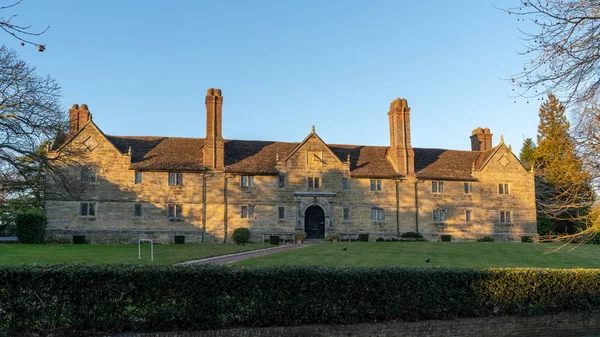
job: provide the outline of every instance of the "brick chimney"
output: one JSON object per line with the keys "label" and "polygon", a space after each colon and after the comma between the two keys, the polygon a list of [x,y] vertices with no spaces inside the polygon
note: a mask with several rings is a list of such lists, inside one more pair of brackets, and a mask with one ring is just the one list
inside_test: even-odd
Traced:
{"label": "brick chimney", "polygon": [[221,90],[210,88],[207,92],[205,103],[206,103],[206,137],[204,143],[204,164],[206,168],[213,170],[224,170],[224,143],[222,135],[222,110],[223,98],[221,95]]}
{"label": "brick chimney", "polygon": [[472,131],[472,135],[470,136],[471,142],[472,151],[486,151],[492,148],[492,139],[493,133],[492,135],[489,128],[484,128],[478,127]]}
{"label": "brick chimney", "polygon": [[390,150],[388,154],[388,158],[394,165],[400,174],[405,175],[414,175],[414,151],[411,144],[410,127],[410,110],[406,99],[396,98],[390,105],[390,111],[388,112],[390,128]]}
{"label": "brick chimney", "polygon": [[74,103],[72,107],[69,111],[69,134],[73,134],[77,132],[90,120],[91,116],[90,112],[86,104],[83,104],[80,106]]}

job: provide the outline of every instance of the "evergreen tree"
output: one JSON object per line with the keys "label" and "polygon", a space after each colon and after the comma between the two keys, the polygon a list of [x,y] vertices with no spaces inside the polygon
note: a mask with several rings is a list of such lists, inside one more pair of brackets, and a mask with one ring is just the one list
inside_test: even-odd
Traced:
{"label": "evergreen tree", "polygon": [[536,145],[533,141],[532,138],[529,138],[525,139],[521,150],[519,156],[519,158],[524,166],[528,171],[532,169],[531,168],[535,160],[535,155]]}
{"label": "evergreen tree", "polygon": [[548,100],[543,103],[539,110],[540,123],[538,127],[538,142],[534,157],[536,176],[536,198],[538,213],[538,224],[542,224],[540,229],[543,233],[543,225],[551,223],[553,233],[574,233],[579,226],[579,221],[588,212],[592,199],[592,191],[588,177],[583,170],[581,161],[576,154],[574,142],[569,132],[570,125],[565,114],[565,107],[554,95],[548,94]]}

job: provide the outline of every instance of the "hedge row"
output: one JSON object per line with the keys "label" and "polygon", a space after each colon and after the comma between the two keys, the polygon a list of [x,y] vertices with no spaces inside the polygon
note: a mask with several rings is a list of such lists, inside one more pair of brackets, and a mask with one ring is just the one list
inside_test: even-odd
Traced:
{"label": "hedge row", "polygon": [[511,314],[528,315],[600,309],[600,270],[493,269],[489,270],[386,268],[277,267],[248,269],[214,266],[190,266],[58,265],[49,267],[39,266],[0,266],[0,334],[51,332],[61,334],[115,333],[123,331],[197,330],[229,327],[372,322],[376,321],[440,319]]}

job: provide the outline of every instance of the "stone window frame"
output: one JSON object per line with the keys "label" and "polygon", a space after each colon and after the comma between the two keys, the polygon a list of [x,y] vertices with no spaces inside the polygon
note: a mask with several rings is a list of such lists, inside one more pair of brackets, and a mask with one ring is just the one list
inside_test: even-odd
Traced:
{"label": "stone window frame", "polygon": [[91,184],[96,184],[98,183],[98,179],[97,170],[83,169],[80,172],[80,180],[82,183]]}
{"label": "stone window frame", "polygon": [[435,223],[443,223],[447,221],[448,215],[447,217],[448,210],[444,208],[437,208],[432,210],[432,222]]}
{"label": "stone window frame", "polygon": [[310,176],[312,177],[307,177],[307,188],[312,189],[321,189],[322,184],[321,177],[319,176]]}
{"label": "stone window frame", "polygon": [[137,218],[142,217],[143,213],[142,207],[143,208],[141,203],[134,203],[133,214],[133,216]]}
{"label": "stone window frame", "polygon": [[168,175],[168,185],[171,186],[182,186],[183,184],[183,174],[181,173],[173,172],[169,172]]}
{"label": "stone window frame", "polygon": [[183,219],[183,204],[169,203],[167,205],[167,217],[170,219]]}
{"label": "stone window frame", "polygon": [[240,218],[245,219],[253,219],[254,217],[255,209],[255,205],[249,205],[241,205],[240,210]]}
{"label": "stone window frame", "polygon": [[281,174],[277,176],[277,187],[278,189],[282,189],[286,188],[287,182],[286,175],[282,174]]}
{"label": "stone window frame", "polygon": [[510,193],[510,184],[506,183],[499,183],[498,186],[498,194],[501,195],[509,195]]}
{"label": "stone window frame", "polygon": [[349,191],[350,189],[350,179],[346,177],[342,177],[342,182],[341,187],[342,191]]}
{"label": "stone window frame", "polygon": [[281,220],[286,219],[286,213],[285,206],[278,206],[278,220]]}
{"label": "stone window frame", "polygon": [[472,210],[468,209],[469,210],[465,210],[465,222],[469,223],[472,222]]}
{"label": "stone window frame", "polygon": [[86,218],[95,218],[97,214],[97,203],[93,202],[82,202],[80,203],[79,212],[79,217]]}
{"label": "stone window frame", "polygon": [[513,220],[514,222],[512,211],[508,210],[503,210],[499,211],[499,223],[506,224],[510,224],[514,223]]}
{"label": "stone window frame", "polygon": [[437,194],[443,194],[444,192],[444,182],[442,181],[432,181],[431,190],[432,193]]}
{"label": "stone window frame", "polygon": [[141,171],[135,171],[134,174],[134,183],[135,185],[139,185],[143,183],[143,172]]}
{"label": "stone window frame", "polygon": [[252,175],[241,175],[240,178],[240,187],[243,188],[251,188],[255,187],[254,178],[254,176]]}
{"label": "stone window frame", "polygon": [[383,180],[381,179],[370,179],[369,188],[370,191],[373,192],[378,192],[383,190]]}
{"label": "stone window frame", "polygon": [[374,206],[372,207],[371,208],[371,213],[370,217],[371,221],[381,221],[385,220],[385,209],[381,208],[383,207],[378,207]]}
{"label": "stone window frame", "polygon": [[472,194],[472,183],[470,182],[464,182],[463,188],[464,194]]}
{"label": "stone window frame", "polygon": [[343,206],[342,209],[342,221],[350,221],[351,219],[351,210],[349,206]]}

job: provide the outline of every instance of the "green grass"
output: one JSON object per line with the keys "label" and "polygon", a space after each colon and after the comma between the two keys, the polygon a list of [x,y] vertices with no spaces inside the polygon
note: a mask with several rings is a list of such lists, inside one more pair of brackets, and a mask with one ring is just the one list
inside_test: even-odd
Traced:
{"label": "green grass", "polygon": [[[574,245],[567,246],[557,252],[551,252],[561,245],[555,244],[492,242],[443,243],[437,242],[408,242],[350,243],[338,243],[316,244],[305,248],[273,254],[237,262],[237,266],[301,265],[348,266],[407,266],[430,267],[482,268],[497,267],[566,268],[600,268],[600,245],[580,245],[575,250],[569,251]],[[431,259],[429,263],[425,262],[427,258]],[[345,251],[341,250],[345,247],[349,248]]]}
{"label": "green grass", "polygon": [[[84,263],[114,263],[137,264],[150,264],[150,245],[142,244],[142,261],[138,260],[138,244],[120,244],[108,245],[86,244],[75,245],[71,244],[47,244],[43,245],[15,244],[0,244],[0,264],[18,264],[22,263],[31,264]],[[154,245],[154,263],[159,264],[171,264],[184,261],[264,248],[269,246],[258,244],[247,244],[243,246],[232,244],[191,244],[177,245],[172,244],[168,245]]]}

